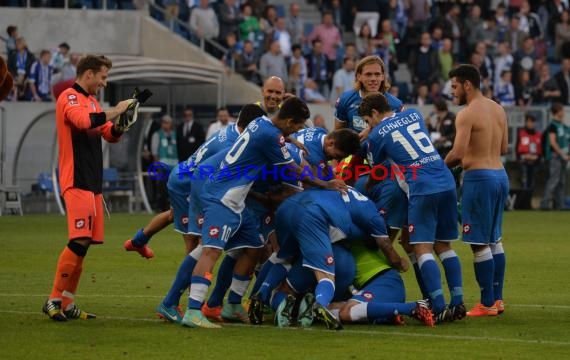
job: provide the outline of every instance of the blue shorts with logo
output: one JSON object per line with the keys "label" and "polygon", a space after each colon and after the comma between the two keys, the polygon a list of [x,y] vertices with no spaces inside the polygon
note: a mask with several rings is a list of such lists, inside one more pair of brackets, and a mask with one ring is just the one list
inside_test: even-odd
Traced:
{"label": "blue shorts with logo", "polygon": [[191,189],[191,181],[189,177],[179,175],[180,167],[177,165],[172,168],[167,183],[168,194],[173,212],[174,229],[178,232],[185,234],[189,232],[188,228],[190,220],[189,213],[188,215]]}
{"label": "blue shorts with logo", "polygon": [[457,197],[455,188],[443,192],[425,195],[413,195],[409,197],[408,224],[408,228],[410,236],[410,244],[425,243],[434,243],[434,241],[453,241],[458,239],[457,214]]}
{"label": "blue shorts with logo", "polygon": [[[348,290],[354,279],[356,271],[356,267],[354,259],[350,251],[340,244],[333,244],[332,247],[335,265],[335,293],[333,301],[343,301],[347,299]],[[302,261],[300,258],[292,267],[287,276],[287,281],[289,285],[296,293],[301,294],[309,292],[313,292],[317,283],[316,278],[312,271],[302,265]]]}
{"label": "blue shorts with logo", "polygon": [[334,258],[329,233],[329,223],[324,213],[318,206],[314,205],[299,206],[297,202],[289,202],[280,206],[275,215],[277,237],[281,248],[276,256],[281,259],[289,259],[294,258],[300,254],[302,257],[302,262],[303,266],[311,269],[318,270],[331,275],[335,274]]}
{"label": "blue shorts with logo", "polygon": [[264,242],[258,231],[258,222],[246,207],[241,213],[236,213],[218,201],[211,201],[202,199],[204,219],[202,230],[202,243],[204,247],[209,247],[221,249],[226,251],[243,248],[258,248],[263,247]]}
{"label": "blue shorts with logo", "polygon": [[462,217],[463,225],[462,238],[464,242],[471,244],[476,244],[481,245],[498,243],[502,238],[502,228],[503,212],[508,195],[509,189],[509,182],[507,174],[504,169],[492,170],[484,169],[482,170],[471,170],[464,172],[462,195]]}
{"label": "blue shorts with logo", "polygon": [[397,270],[389,269],[382,272],[374,278],[366,283],[364,287],[358,291],[359,292],[350,299],[360,302],[394,303],[401,303],[405,302],[405,289],[403,281]]}

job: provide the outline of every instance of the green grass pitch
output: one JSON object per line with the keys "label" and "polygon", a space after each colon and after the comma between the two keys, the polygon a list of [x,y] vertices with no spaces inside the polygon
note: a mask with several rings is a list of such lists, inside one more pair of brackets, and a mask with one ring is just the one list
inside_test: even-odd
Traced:
{"label": "green grass pitch", "polygon": [[[63,216],[0,216],[0,359],[173,359],[178,358],[201,359],[379,359],[383,358],[462,359],[561,359],[570,357],[570,294],[568,261],[570,257],[570,212],[511,212],[505,214],[504,243],[507,259],[505,291],[506,313],[496,318],[478,318],[426,328],[409,318],[405,327],[352,325],[339,332],[330,332],[319,326],[309,329],[278,329],[267,323],[261,327],[230,325],[218,330],[192,329],[162,322],[155,317],[154,309],[168,289],[183,255],[184,246],[180,236],[169,228],[153,238],[152,246],[157,256],[151,260],[142,259],[138,254],[124,252],[122,243],[148,220],[150,216],[113,214],[106,224],[106,245],[91,248],[86,259],[77,302],[83,308],[97,314],[98,320],[55,323],[41,313],[41,307],[50,291],[57,258],[66,242],[66,224]],[[466,305],[470,307],[479,297],[473,274],[472,259],[468,246],[457,241],[455,247],[462,261]],[[411,271],[404,275],[409,301],[418,298],[419,294]]]}

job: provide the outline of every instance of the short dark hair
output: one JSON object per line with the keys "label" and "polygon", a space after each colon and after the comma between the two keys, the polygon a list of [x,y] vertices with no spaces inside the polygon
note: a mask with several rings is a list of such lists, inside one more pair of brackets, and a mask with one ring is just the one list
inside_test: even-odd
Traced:
{"label": "short dark hair", "polygon": [[480,88],[481,76],[479,71],[474,65],[470,64],[463,64],[454,69],[449,72],[449,78],[457,77],[459,82],[463,84],[465,81],[469,81],[474,87],[478,89]]}
{"label": "short dark hair", "polygon": [[282,103],[281,107],[277,115],[277,118],[282,120],[292,118],[294,123],[304,123],[310,116],[310,111],[306,103],[297,97],[290,97]]}
{"label": "short dark hair", "polygon": [[17,27],[13,25],[9,25],[6,30],[8,35],[9,36],[11,37],[14,32],[17,31]]}
{"label": "short dark hair", "polygon": [[442,99],[439,99],[434,102],[434,107],[435,107],[437,111],[447,111],[448,109],[447,103],[446,101]]}
{"label": "short dark hair", "polygon": [[358,134],[355,130],[344,128],[346,129],[339,129],[332,132],[327,136],[331,136],[335,143],[335,147],[341,151],[346,155],[351,155],[357,152],[360,148],[360,139]]}
{"label": "short dark hair", "polygon": [[64,42],[58,45],[60,46],[57,47],[62,48],[67,48],[65,49],[70,50],[70,47],[68,43]]}
{"label": "short dark hair", "polygon": [[384,95],[380,93],[373,93],[366,95],[359,106],[358,111],[359,116],[372,116],[372,110],[376,110],[380,113],[385,113],[391,111],[392,109]]}
{"label": "short dark hair", "polygon": [[248,104],[243,106],[239,113],[237,122],[237,126],[243,129],[245,129],[249,123],[258,118],[262,116],[267,116],[266,112],[257,104]]}
{"label": "short dark hair", "polygon": [[103,55],[86,55],[80,59],[77,65],[77,75],[78,77],[84,74],[86,71],[91,70],[95,73],[99,73],[104,66],[109,70],[112,66],[112,61],[108,58]]}
{"label": "short dark hair", "polygon": [[554,114],[555,114],[564,109],[564,105],[563,104],[559,102],[556,102],[551,105],[551,113]]}

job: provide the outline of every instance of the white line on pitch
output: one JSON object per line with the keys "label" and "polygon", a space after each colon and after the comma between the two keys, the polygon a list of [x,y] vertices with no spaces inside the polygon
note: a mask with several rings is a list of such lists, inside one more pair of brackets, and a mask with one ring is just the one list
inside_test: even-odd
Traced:
{"label": "white line on pitch", "polygon": [[[99,298],[103,297],[126,298],[162,298],[165,296],[154,295],[120,294],[79,294],[75,297],[82,298]],[[505,303],[506,307],[512,306],[512,307],[535,308],[541,308],[564,309],[570,309],[570,305],[563,305],[541,304],[519,304]],[[0,297],[43,297],[47,298],[49,294],[30,294],[16,293],[12,294],[8,293],[0,293]]]}
{"label": "white line on pitch", "polygon": [[[511,338],[489,337],[466,336],[454,335],[431,334],[423,333],[411,333],[376,330],[362,330],[347,329],[334,333],[341,335],[344,333],[368,335],[384,335],[404,337],[413,337],[434,338],[456,340],[468,340],[473,341],[496,342],[534,344],[538,344],[562,346],[570,346],[570,342],[553,341],[545,340],[528,340]],[[117,317],[107,316],[100,316],[99,319],[108,320],[115,320],[141,322],[162,322],[164,320],[144,318]],[[275,327],[267,325],[259,326],[253,326],[246,324],[223,324],[223,327],[250,327],[253,329],[266,328],[270,328],[274,329]],[[45,316],[39,312],[21,311],[10,311],[0,310],[0,313],[11,314],[21,314]],[[315,328],[310,329],[288,328],[284,328],[287,330],[296,331],[312,331],[327,332],[332,333],[328,330]]]}

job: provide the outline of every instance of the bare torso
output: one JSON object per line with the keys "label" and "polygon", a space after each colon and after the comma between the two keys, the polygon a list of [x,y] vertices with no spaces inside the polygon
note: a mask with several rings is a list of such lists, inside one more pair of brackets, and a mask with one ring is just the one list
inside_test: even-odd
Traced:
{"label": "bare torso", "polygon": [[493,101],[482,96],[478,96],[471,101],[466,108],[460,111],[458,115],[471,129],[469,141],[465,154],[462,160],[462,166],[464,170],[483,169],[502,169],[503,165],[500,158],[502,153],[506,152],[507,140],[507,123],[506,114],[503,107]]}

